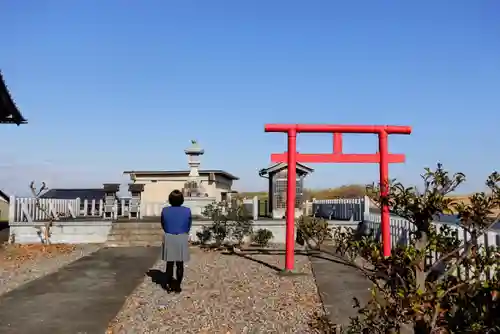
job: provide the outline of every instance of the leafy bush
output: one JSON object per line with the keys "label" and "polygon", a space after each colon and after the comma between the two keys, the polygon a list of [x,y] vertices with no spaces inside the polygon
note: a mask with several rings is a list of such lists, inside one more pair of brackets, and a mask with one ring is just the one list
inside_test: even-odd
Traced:
{"label": "leafy bush", "polygon": [[202,230],[195,233],[199,241],[202,245],[206,245],[212,238],[213,237],[211,228],[206,226],[202,226]]}
{"label": "leafy bush", "polygon": [[[489,192],[482,192],[472,195],[468,204],[454,202],[447,195],[456,190],[465,179],[465,175],[461,173],[450,175],[439,163],[435,170],[426,169],[423,175],[423,190],[393,182],[387,185],[390,194],[383,198],[379,196],[380,185],[371,185],[367,191],[376,203],[389,205],[391,211],[408,220],[416,228],[407,244],[396,247],[388,258],[381,255],[381,244],[371,236],[355,240],[354,231],[336,229],[333,238],[337,250],[373,282],[372,298],[368,304],[360,307],[358,316],[352,320],[350,327],[345,329],[345,333],[397,333],[406,328],[416,333],[500,333],[500,249],[479,244],[479,237],[500,219],[491,215],[500,203],[500,174],[495,172],[490,175],[486,182]],[[451,209],[458,213],[460,227],[471,235],[468,241],[461,240],[455,227],[443,225],[438,228],[432,223],[435,216]],[[430,261],[430,255],[436,256],[436,261]]]}
{"label": "leafy bush", "polygon": [[225,244],[239,246],[242,244],[245,237],[252,234],[252,222],[249,218],[249,216],[243,205],[239,205],[236,203],[219,202],[210,204],[204,208],[203,215],[210,218],[213,224],[209,227],[205,227],[202,231],[197,233],[198,237],[203,244],[205,244],[213,238],[215,239],[215,246],[220,247]]}
{"label": "leafy bush", "polygon": [[257,232],[252,235],[252,242],[262,247],[266,247],[269,243],[269,242],[273,237],[273,232],[267,229],[258,229]]}
{"label": "leafy bush", "polygon": [[302,245],[307,244],[308,247],[312,249],[319,249],[326,239],[330,238],[332,230],[328,225],[328,222],[324,219],[316,217],[302,216],[296,221],[297,235],[297,243]]}

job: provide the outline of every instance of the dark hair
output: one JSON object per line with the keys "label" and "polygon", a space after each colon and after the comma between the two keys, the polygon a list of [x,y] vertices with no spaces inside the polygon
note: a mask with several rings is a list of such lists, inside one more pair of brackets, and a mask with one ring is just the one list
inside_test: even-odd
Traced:
{"label": "dark hair", "polygon": [[169,204],[172,206],[181,206],[184,202],[184,197],[181,191],[177,190],[172,191],[169,196],[168,199]]}

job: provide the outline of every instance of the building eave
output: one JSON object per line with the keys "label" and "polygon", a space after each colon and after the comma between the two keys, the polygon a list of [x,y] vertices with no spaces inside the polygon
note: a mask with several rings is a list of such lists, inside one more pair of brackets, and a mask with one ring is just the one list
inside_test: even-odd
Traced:
{"label": "building eave", "polygon": [[[137,178],[145,177],[160,176],[188,176],[190,172],[189,170],[171,170],[169,171],[124,171],[123,174],[128,174],[133,175]],[[213,174],[222,176],[228,179],[233,180],[239,180],[239,178],[228,172],[221,170],[199,170],[199,175],[205,175],[213,173]]]}
{"label": "building eave", "polygon": [[27,121],[22,115],[16,105],[12,97],[9,92],[0,70],[0,124],[16,124],[18,125],[27,123]]}
{"label": "building eave", "polygon": [[[267,175],[277,172],[288,167],[287,163],[286,163],[280,162],[282,163],[276,163],[267,168],[261,169],[259,172],[259,176],[264,177]],[[298,170],[306,174],[313,173],[314,169],[305,165],[301,163],[297,163],[296,166],[297,170]]]}
{"label": "building eave", "polygon": [[5,193],[1,190],[0,191],[0,198],[4,200],[8,203],[10,202],[10,197]]}

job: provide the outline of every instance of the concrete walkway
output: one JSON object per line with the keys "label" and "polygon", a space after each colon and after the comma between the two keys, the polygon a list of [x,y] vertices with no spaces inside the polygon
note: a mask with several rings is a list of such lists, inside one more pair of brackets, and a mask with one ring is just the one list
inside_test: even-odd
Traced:
{"label": "concrete walkway", "polygon": [[310,259],[318,290],[326,311],[332,323],[340,325],[347,325],[351,322],[349,318],[357,315],[357,309],[353,308],[354,303],[352,298],[357,297],[361,305],[366,305],[370,298],[371,294],[369,290],[372,286],[371,282],[362,275],[358,270],[343,263],[340,258],[330,255],[335,253],[325,245],[325,251],[317,255],[311,255]]}
{"label": "concrete walkway", "polygon": [[127,297],[144,278],[146,273],[153,265],[159,256],[159,248],[132,247],[128,248],[104,248],[89,256],[80,259],[64,267],[57,272],[26,284],[0,297],[0,333],[8,333],[69,334],[86,333],[91,334],[104,333],[109,323],[119,311]]}

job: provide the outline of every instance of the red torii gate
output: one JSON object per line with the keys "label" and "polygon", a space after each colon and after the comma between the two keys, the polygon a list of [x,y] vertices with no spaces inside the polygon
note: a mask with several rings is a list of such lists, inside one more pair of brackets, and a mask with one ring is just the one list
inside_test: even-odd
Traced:
{"label": "red torii gate", "polygon": [[[292,271],[294,267],[294,246],[295,242],[294,231],[296,188],[296,162],[313,163],[379,163],[380,173],[381,196],[387,196],[388,172],[389,163],[403,163],[405,159],[405,154],[389,154],[388,149],[388,134],[411,134],[411,127],[405,126],[382,126],[348,125],[280,124],[265,124],[265,132],[283,132],[288,134],[288,148],[286,153],[271,154],[271,162],[284,162],[288,164],[286,209],[286,250],[285,271]],[[312,133],[333,133],[333,153],[302,154],[296,152],[296,137],[299,132]],[[379,153],[371,154],[342,154],[342,133],[364,133],[377,134],[379,141]],[[381,212],[381,218],[383,253],[385,256],[389,256],[391,251],[390,236],[390,213],[387,205],[382,205]]]}

